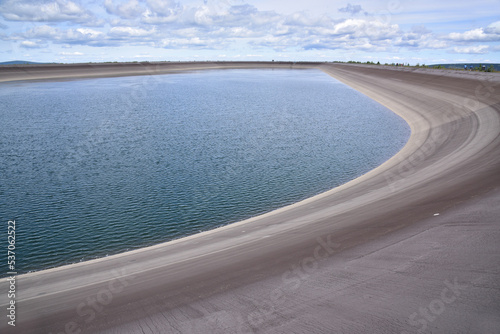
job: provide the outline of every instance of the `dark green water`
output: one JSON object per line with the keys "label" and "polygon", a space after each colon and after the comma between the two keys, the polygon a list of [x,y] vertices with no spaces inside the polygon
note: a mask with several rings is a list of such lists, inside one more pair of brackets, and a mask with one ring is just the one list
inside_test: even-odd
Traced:
{"label": "dark green water", "polygon": [[[319,71],[313,70],[223,70],[157,76],[110,78],[60,82],[25,82],[0,85],[0,205],[5,253],[7,249],[7,221],[16,219],[16,267],[19,272],[27,272],[108,255],[174,239],[254,216],[325,191],[357,177],[382,163],[403,147],[409,137],[409,128],[404,121],[385,108]],[[7,272],[6,261],[2,261],[2,275]]]}

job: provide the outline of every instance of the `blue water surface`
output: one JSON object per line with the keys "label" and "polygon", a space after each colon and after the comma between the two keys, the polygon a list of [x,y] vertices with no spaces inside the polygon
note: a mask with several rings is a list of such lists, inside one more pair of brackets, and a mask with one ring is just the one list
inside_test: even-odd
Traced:
{"label": "blue water surface", "polygon": [[[156,76],[141,76],[67,81],[6,83],[0,85],[0,211],[7,241],[7,221],[16,219],[16,269],[20,272],[28,272],[113,254],[186,236],[260,214],[323,192],[357,177],[381,164],[401,149],[409,138],[410,130],[404,121],[387,109],[318,70],[218,70]],[[3,261],[2,274],[9,270]]]}

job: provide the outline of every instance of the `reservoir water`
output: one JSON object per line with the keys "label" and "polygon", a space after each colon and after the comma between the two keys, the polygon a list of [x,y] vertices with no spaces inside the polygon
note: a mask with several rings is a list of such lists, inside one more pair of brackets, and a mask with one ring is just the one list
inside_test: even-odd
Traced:
{"label": "reservoir water", "polygon": [[[389,110],[318,70],[218,70],[165,75],[91,79],[59,82],[24,82],[0,84],[0,208],[5,246],[8,220],[16,220],[16,269],[21,273],[101,257],[182,237],[258,215],[328,190],[355,178],[378,166],[400,150],[409,138],[410,130],[404,121]],[[6,260],[1,266],[2,275],[7,272]]]}

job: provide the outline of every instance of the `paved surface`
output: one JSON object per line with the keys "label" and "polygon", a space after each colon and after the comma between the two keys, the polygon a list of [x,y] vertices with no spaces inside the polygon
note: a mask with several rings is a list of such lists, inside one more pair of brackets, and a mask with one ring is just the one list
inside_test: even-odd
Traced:
{"label": "paved surface", "polygon": [[[324,333],[497,333],[500,326],[500,153],[500,80],[498,75],[486,76],[440,72],[398,70],[372,66],[328,65],[319,66],[322,70],[385,105],[403,117],[412,127],[412,135],[408,143],[398,154],[376,169],[336,189],[274,212],[191,237],[102,259],[20,276],[17,280],[18,304],[16,329],[0,323],[1,333]],[[0,295],[0,308],[6,312],[6,293]],[[0,291],[8,291],[8,281],[0,282]]]}

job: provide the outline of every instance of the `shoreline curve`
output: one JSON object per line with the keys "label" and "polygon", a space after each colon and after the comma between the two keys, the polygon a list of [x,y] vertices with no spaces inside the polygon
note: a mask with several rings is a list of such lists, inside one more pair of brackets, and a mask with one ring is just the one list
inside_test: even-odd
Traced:
{"label": "shoreline curve", "polygon": [[[367,245],[424,221],[437,211],[442,212],[495,190],[500,184],[499,169],[500,123],[498,94],[500,75],[483,76],[420,70],[413,71],[340,64],[303,64],[302,67],[316,67],[382,104],[403,118],[410,125],[411,135],[406,145],[397,154],[375,169],[339,187],[286,207],[240,222],[177,240],[108,257],[26,274],[19,276],[19,303],[24,309],[19,325],[27,333],[41,329],[60,331],[69,321],[90,332],[109,330],[122,326],[118,319],[129,310],[146,301],[153,302],[147,313],[125,319],[129,326],[160,310],[167,299],[169,311],[203,300],[210,300],[219,295],[254,285],[263,280],[284,274],[297,258],[304,258],[324,239],[335,248],[328,261],[360,245]],[[126,291],[117,294],[106,310],[107,316],[88,322],[77,310],[82,300],[97,293],[118,279],[128,282]],[[0,282],[2,292],[7,284],[5,279]],[[0,300],[3,310],[5,295]],[[227,277],[220,277],[221,272],[228,273]]]}

